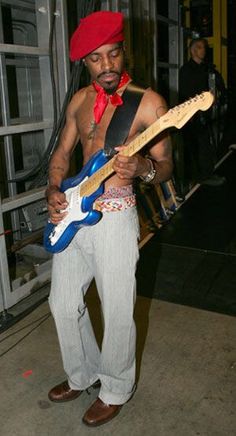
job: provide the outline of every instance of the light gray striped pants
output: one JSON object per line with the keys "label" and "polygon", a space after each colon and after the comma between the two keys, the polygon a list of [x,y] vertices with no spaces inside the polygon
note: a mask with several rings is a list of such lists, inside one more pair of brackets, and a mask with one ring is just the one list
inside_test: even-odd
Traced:
{"label": "light gray striped pants", "polygon": [[[123,404],[130,398],[134,390],[135,382],[135,361],[136,331],[133,317],[133,313],[136,296],[136,283],[135,274],[137,261],[139,256],[138,247],[139,227],[136,206],[123,211],[111,212],[104,212],[101,221],[93,226],[81,228],[67,248],[63,252],[53,255],[52,285],[49,302],[56,326],[61,350],[64,368],[71,388],[84,390],[100,378],[101,388],[99,396],[104,403],[111,404]],[[93,278],[95,278],[97,288],[101,303],[104,321],[104,332],[101,351],[97,345],[87,309],[84,303],[84,296]]]}

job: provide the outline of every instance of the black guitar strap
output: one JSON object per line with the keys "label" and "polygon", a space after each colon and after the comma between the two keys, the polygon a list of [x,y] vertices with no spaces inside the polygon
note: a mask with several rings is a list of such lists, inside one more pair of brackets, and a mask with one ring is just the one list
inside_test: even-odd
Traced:
{"label": "black guitar strap", "polygon": [[107,130],[105,139],[104,152],[107,157],[112,157],[116,154],[115,147],[124,143],[129,133],[130,128],[136,113],[145,90],[132,85],[128,85],[128,86],[122,95],[123,104],[117,107],[114,113],[110,123]]}

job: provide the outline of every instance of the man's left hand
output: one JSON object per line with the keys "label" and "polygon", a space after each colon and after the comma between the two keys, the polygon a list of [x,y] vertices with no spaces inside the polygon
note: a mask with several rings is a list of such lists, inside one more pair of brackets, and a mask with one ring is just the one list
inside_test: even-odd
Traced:
{"label": "man's left hand", "polygon": [[115,157],[113,168],[117,175],[121,179],[131,179],[135,178],[139,176],[143,176],[147,175],[150,170],[150,167],[148,162],[145,158],[138,154],[129,157],[122,154],[122,151],[126,149],[126,146],[119,146],[114,149],[119,152]]}

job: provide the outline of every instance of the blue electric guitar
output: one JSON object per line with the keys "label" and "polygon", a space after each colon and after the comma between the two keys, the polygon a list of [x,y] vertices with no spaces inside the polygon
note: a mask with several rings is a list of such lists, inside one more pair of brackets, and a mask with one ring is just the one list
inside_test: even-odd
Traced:
{"label": "blue electric guitar", "polygon": [[[79,174],[74,177],[64,180],[61,186],[61,192],[65,193],[68,204],[67,211],[67,215],[59,224],[55,225],[48,221],[44,233],[44,245],[46,250],[52,253],[56,253],[65,249],[81,227],[94,225],[101,219],[102,213],[92,208],[95,201],[104,191],[103,182],[114,172],[113,168],[113,164],[115,157],[108,159],[104,154],[103,150],[99,150],[87,163]],[[140,150],[151,140],[164,130],[173,126],[179,129],[199,110],[205,111],[212,105],[214,98],[210,92],[203,92],[195,97],[171,109],[150,126],[131,142],[126,147],[122,153],[126,156],[132,156]]]}

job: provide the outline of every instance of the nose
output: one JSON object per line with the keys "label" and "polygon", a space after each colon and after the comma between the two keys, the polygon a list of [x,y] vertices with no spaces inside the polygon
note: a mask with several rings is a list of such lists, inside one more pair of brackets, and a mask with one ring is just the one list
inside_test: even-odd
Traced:
{"label": "nose", "polygon": [[112,59],[108,56],[104,56],[102,59],[102,68],[106,71],[110,71],[113,65]]}

